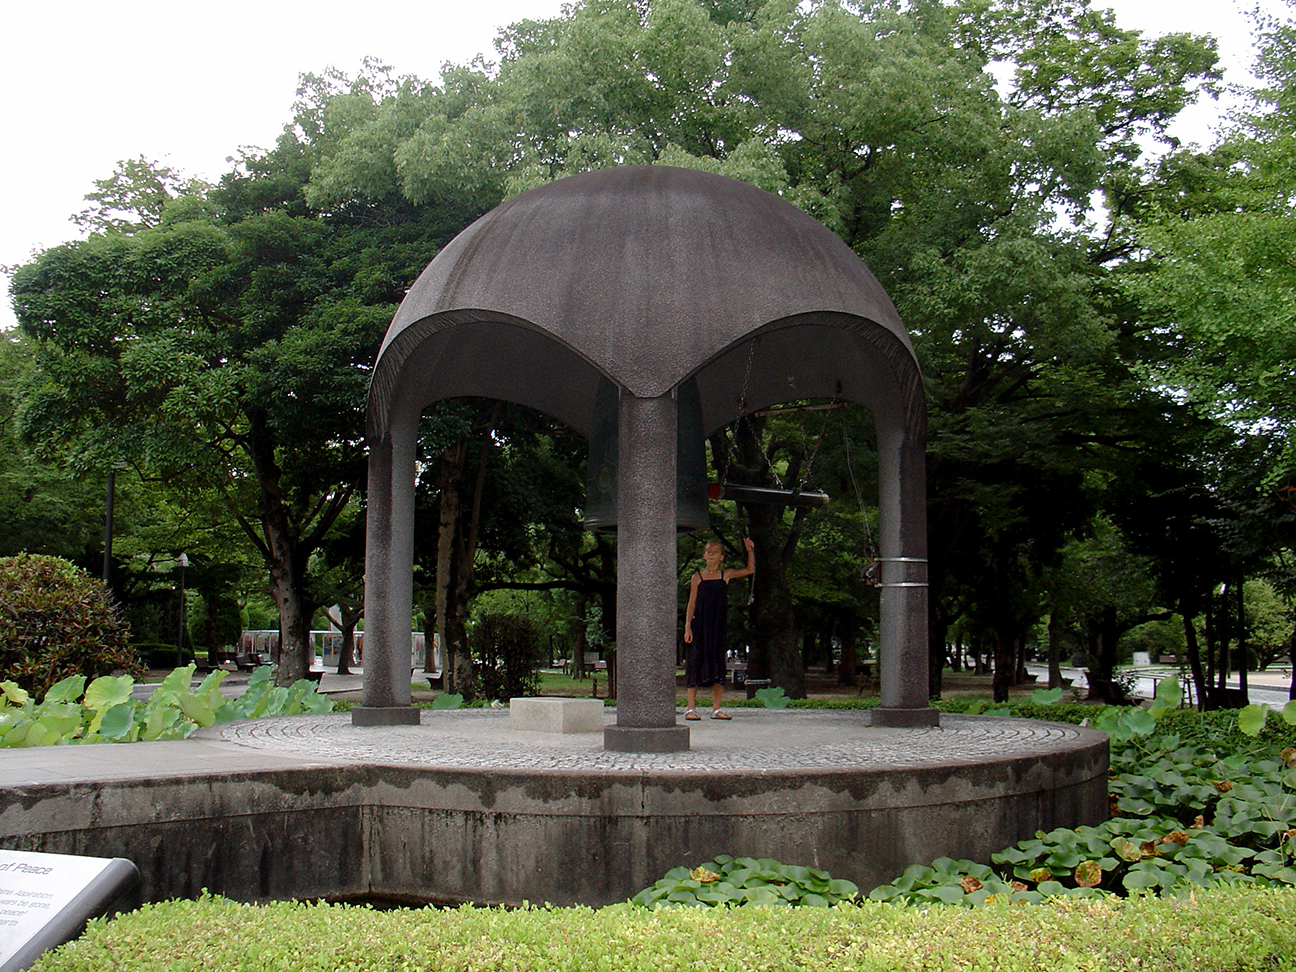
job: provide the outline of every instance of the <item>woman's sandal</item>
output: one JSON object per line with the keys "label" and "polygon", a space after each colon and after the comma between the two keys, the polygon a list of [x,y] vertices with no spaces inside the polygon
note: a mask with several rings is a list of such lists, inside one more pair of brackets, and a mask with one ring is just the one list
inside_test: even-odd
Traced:
{"label": "woman's sandal", "polygon": [[711,718],[717,720],[731,720],[732,716],[718,709],[713,711]]}
{"label": "woman's sandal", "polygon": [[701,718],[694,709],[688,709],[685,714],[685,719],[689,721],[700,721]]}

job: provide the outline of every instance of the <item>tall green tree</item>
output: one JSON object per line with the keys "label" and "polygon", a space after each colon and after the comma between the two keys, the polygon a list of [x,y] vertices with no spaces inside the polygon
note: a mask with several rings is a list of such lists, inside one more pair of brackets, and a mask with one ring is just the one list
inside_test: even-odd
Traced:
{"label": "tall green tree", "polygon": [[66,451],[74,465],[106,465],[125,459],[170,482],[214,488],[223,496],[229,516],[263,558],[284,638],[279,678],[286,682],[302,676],[311,655],[309,632],[316,605],[306,578],[310,559],[361,489],[363,474],[363,406],[369,365],[402,292],[445,233],[435,217],[419,220],[408,211],[316,215],[301,198],[313,147],[291,130],[270,153],[246,157],[217,187],[165,201],[155,216],[151,179],[138,194],[123,185],[123,170],[100,186],[103,195],[148,202],[133,222],[118,214],[86,240],[50,249],[15,274],[12,294],[20,325],[38,344],[39,383],[32,383],[19,408],[26,437]]}
{"label": "tall green tree", "polygon": [[1134,231],[1144,248],[1143,262],[1125,277],[1125,288],[1137,298],[1177,354],[1158,363],[1157,377],[1182,389],[1217,416],[1241,423],[1256,423],[1279,446],[1274,475],[1296,470],[1296,332],[1296,84],[1296,21],[1260,18],[1257,23],[1257,74],[1261,81],[1218,144],[1208,152],[1185,153],[1165,160],[1157,186],[1138,213]]}
{"label": "tall green tree", "polygon": [[[1239,558],[1272,575],[1291,597],[1288,566],[1296,542],[1290,505],[1284,501],[1296,479],[1296,267],[1296,20],[1287,16],[1255,15],[1258,84],[1212,149],[1174,153],[1160,165],[1156,179],[1122,212],[1124,232],[1142,248],[1121,274],[1122,291],[1141,306],[1144,317],[1168,353],[1147,360],[1149,378],[1174,389],[1205,418],[1254,445],[1246,468],[1261,472],[1261,482],[1207,466],[1213,488],[1231,510],[1246,540],[1230,543]],[[1296,630],[1291,643],[1296,654]]]}
{"label": "tall green tree", "polygon": [[41,459],[22,439],[16,415],[18,390],[33,368],[31,344],[20,332],[0,334],[0,525],[0,556],[12,556],[22,552],[60,556],[100,574],[94,559],[103,535],[106,470],[92,479],[79,480],[65,468]]}

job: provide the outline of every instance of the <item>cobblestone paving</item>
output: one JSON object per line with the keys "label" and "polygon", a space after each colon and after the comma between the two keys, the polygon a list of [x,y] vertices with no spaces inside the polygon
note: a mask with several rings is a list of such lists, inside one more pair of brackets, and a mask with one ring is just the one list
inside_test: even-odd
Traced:
{"label": "cobblestone paving", "polygon": [[510,730],[507,710],[469,709],[465,710],[422,710],[420,726],[354,727],[349,713],[275,718],[232,723],[203,732],[204,736],[279,754],[353,762],[412,765],[456,769],[541,770],[615,773],[649,771],[716,773],[916,767],[980,762],[1087,748],[1095,735],[1072,726],[1011,719],[977,719],[944,715],[940,727],[903,729],[867,727],[862,712],[736,709],[731,722],[692,722],[689,752],[647,755],[604,751],[601,733],[565,734]]}

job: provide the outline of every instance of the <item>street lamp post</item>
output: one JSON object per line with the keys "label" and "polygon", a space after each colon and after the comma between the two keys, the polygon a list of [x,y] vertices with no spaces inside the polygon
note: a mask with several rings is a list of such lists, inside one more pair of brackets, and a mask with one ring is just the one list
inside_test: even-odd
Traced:
{"label": "street lamp post", "polygon": [[184,666],[183,651],[185,625],[185,587],[184,570],[190,565],[186,554],[182,552],[178,556],[179,576],[179,616],[177,638],[177,668]]}

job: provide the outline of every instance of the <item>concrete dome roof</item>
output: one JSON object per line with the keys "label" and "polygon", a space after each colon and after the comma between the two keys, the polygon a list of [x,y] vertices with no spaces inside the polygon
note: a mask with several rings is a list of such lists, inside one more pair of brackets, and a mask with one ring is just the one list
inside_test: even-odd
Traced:
{"label": "concrete dome roof", "polygon": [[[442,249],[411,288],[388,329],[370,386],[370,433],[384,434],[393,407],[421,407],[440,398],[469,395],[509,399],[544,410],[587,433],[599,383],[608,380],[641,398],[666,394],[692,375],[699,378],[709,428],[731,421],[740,379],[749,403],[834,395],[874,405],[879,382],[911,406],[922,399],[912,347],[894,306],[872,273],[835,233],[779,197],[733,179],[693,170],[659,166],[626,166],[572,176],[519,195],[483,216]],[[754,382],[747,377],[750,337],[770,334],[761,358],[777,364],[776,374],[758,364]]]}

